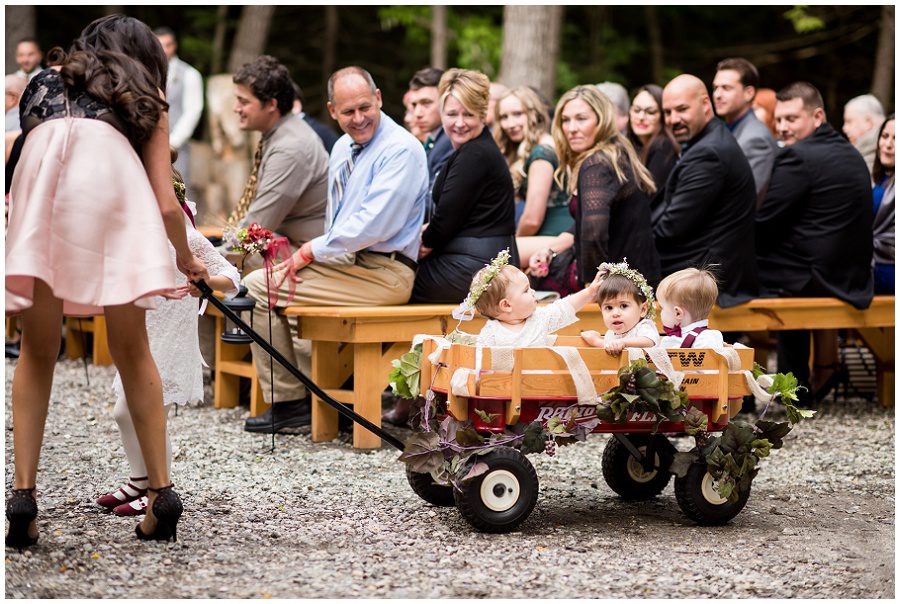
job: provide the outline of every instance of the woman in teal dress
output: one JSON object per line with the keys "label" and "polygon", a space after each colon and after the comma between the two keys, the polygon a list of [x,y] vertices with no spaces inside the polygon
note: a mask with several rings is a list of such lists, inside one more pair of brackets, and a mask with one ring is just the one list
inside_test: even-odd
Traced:
{"label": "woman in teal dress", "polygon": [[507,161],[516,192],[517,206],[517,227],[516,234],[522,266],[526,267],[532,253],[547,246],[546,241],[560,234],[572,225],[573,219],[568,209],[568,195],[554,182],[553,174],[559,165],[552,138],[549,133],[549,118],[546,106],[537,93],[529,87],[521,86],[504,93],[495,105],[494,138]]}

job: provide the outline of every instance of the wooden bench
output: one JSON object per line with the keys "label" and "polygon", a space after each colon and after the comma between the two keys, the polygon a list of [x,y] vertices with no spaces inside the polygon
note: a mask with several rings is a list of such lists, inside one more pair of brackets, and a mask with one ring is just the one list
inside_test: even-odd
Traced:
{"label": "wooden bench", "polygon": [[85,334],[91,334],[93,342],[93,348],[92,359],[94,364],[107,366],[113,363],[109,349],[106,324],[104,315],[89,317],[66,317],[65,321],[66,329],[66,353],[68,358],[77,359],[86,355],[86,349]]}
{"label": "wooden bench", "polygon": [[[406,305],[375,307],[311,307],[293,306],[282,310],[285,315],[298,317],[299,336],[312,341],[312,379],[339,401],[353,404],[355,411],[380,426],[381,398],[391,367],[390,361],[408,350],[412,338],[419,333],[441,334],[451,331],[458,322],[450,316],[455,305]],[[759,299],[728,309],[714,308],[710,318],[710,327],[724,331],[766,331],[853,328],[859,332],[878,360],[878,399],[885,406],[894,404],[894,296],[876,296],[869,309],[860,311],[837,299],[821,298]],[[312,439],[317,442],[332,440],[337,434],[337,411],[314,397],[312,413]],[[592,304],[579,313],[580,321],[560,331],[560,335],[577,335],[585,329],[605,330],[598,305]],[[353,438],[354,448],[376,448],[380,446],[380,438],[355,425]],[[473,321],[463,323],[462,330],[477,334],[485,320],[477,316]],[[351,374],[354,378],[354,391],[338,390]]]}
{"label": "wooden bench", "polygon": [[234,344],[223,342],[220,337],[224,329],[224,316],[214,305],[208,304],[206,314],[215,318],[215,366],[213,374],[214,384],[214,408],[234,408],[239,404],[240,378],[250,378],[250,416],[255,417],[265,412],[269,407],[263,397],[253,362],[244,360],[250,352],[249,344]]}

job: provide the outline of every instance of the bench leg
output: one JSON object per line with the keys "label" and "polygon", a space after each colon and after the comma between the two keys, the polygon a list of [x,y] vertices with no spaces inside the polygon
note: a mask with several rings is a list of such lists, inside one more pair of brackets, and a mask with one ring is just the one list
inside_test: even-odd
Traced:
{"label": "bench leg", "polygon": [[[356,343],[354,347],[354,381],[355,401],[354,410],[377,426],[381,427],[381,394],[385,388],[387,375],[382,371],[382,345],[378,343],[368,343],[362,344]],[[381,438],[358,425],[354,425],[353,440],[354,448],[379,448],[381,444]]]}
{"label": "bench leg", "polygon": [[105,318],[102,316],[96,316],[93,320],[94,331],[93,332],[93,361],[96,366],[107,366],[113,364],[109,348]]}
{"label": "bench leg", "polygon": [[66,324],[66,356],[70,359],[77,359],[85,355],[83,340],[84,334],[79,328],[79,321],[90,321],[91,319],[67,317],[65,320]]}
{"label": "bench leg", "polygon": [[[340,379],[341,373],[341,361],[339,353],[339,343],[334,342],[312,341],[312,381],[323,389],[339,388],[342,383]],[[312,413],[311,436],[313,442],[325,442],[336,438],[338,433],[338,412],[318,397],[312,396]]]}
{"label": "bench leg", "polygon": [[251,379],[250,412],[250,417],[256,417],[263,414],[269,409],[270,405],[265,402],[261,388],[259,384],[258,378],[255,373]]}
{"label": "bench leg", "polygon": [[895,355],[894,348],[894,327],[874,328],[857,329],[875,357],[878,365],[877,374],[877,394],[879,402],[885,407],[894,406]]}

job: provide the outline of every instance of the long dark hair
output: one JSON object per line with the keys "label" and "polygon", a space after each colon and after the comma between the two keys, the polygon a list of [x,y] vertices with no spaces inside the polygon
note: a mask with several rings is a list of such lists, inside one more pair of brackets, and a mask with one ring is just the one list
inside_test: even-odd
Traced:
{"label": "long dark hair", "polygon": [[161,45],[148,26],[139,20],[121,15],[112,15],[95,20],[89,24],[71,46],[68,53],[55,47],[48,56],[48,63],[61,65],[61,77],[68,90],[82,91],[111,107],[123,121],[130,141],[137,146],[149,139],[163,112],[168,110],[168,105],[159,95],[159,90],[165,90],[168,62]]}
{"label": "long dark hair", "polygon": [[666,126],[665,115],[662,108],[662,88],[654,84],[647,84],[639,88],[632,98],[632,103],[636,96],[642,92],[646,92],[651,95],[659,111],[660,117],[659,130],[653,133],[649,141],[644,145],[635,133],[632,127],[630,115],[627,128],[627,137],[639,152],[640,159],[645,165],[651,149],[657,143],[658,139],[667,139],[676,154],[680,147]]}
{"label": "long dark hair", "polygon": [[876,139],[876,152],[872,170],[873,182],[877,184],[881,183],[889,173],[894,175],[896,167],[891,168],[889,172],[882,163],[880,157],[880,151],[878,147],[880,146],[880,140],[887,123],[895,119],[895,116],[892,112],[884,121],[879,129],[877,138]]}

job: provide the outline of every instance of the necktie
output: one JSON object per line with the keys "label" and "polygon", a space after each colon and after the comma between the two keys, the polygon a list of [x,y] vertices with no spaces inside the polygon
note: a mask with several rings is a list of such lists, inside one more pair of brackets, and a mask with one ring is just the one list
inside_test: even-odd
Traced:
{"label": "necktie", "polygon": [[340,167],[333,183],[331,193],[332,191],[328,212],[328,222],[326,230],[330,228],[340,209],[343,194],[359,153],[363,150],[363,146],[357,143],[351,143],[351,154]]}
{"label": "necktie", "polygon": [[255,152],[253,165],[242,195],[237,205],[227,220],[228,225],[234,227],[241,221],[246,214],[252,201],[255,197],[258,183],[258,173],[261,161],[263,142],[261,139]]}
{"label": "necktie", "polygon": [[669,327],[663,326],[664,333],[668,336],[681,337],[682,333],[681,326]]}

